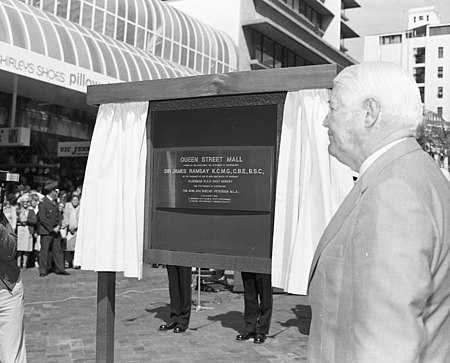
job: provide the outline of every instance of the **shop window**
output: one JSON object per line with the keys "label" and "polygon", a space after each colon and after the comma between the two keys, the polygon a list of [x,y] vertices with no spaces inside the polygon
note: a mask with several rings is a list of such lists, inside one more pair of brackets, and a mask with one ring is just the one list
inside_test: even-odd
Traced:
{"label": "shop window", "polygon": [[439,86],[438,88],[437,95],[438,98],[443,98],[443,87]]}
{"label": "shop window", "polygon": [[443,58],[443,55],[444,51],[443,47],[438,47],[438,58]]}
{"label": "shop window", "polygon": [[437,77],[439,78],[443,78],[443,66],[439,66],[438,68]]}

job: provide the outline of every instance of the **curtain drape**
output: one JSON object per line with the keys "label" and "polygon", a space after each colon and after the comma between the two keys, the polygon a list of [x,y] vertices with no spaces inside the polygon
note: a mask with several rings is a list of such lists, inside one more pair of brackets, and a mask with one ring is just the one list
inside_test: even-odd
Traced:
{"label": "curtain drape", "polygon": [[322,123],[328,111],[328,90],[305,90],[294,92],[288,92],[284,108],[276,190],[272,260],[272,286],[282,288],[286,292],[305,295],[307,290],[308,275],[314,251],[328,222],[353,185],[352,171],[327,153],[328,141],[327,130]]}
{"label": "curtain drape", "polygon": [[124,276],[142,278],[145,183],[146,159],[147,155],[146,124],[149,102],[135,102],[119,104],[105,104],[100,106],[91,142],[80,205],[80,215],[74,263],[83,269],[98,271],[124,271]]}

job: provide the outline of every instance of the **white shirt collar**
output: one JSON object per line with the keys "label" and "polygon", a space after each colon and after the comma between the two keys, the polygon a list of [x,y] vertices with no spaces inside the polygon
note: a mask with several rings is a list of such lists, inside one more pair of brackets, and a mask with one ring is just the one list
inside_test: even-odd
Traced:
{"label": "white shirt collar", "polygon": [[359,173],[359,177],[361,177],[376,160],[382,155],[394,146],[402,141],[406,139],[407,138],[402,138],[400,139],[392,142],[379,149],[369,156],[362,164]]}

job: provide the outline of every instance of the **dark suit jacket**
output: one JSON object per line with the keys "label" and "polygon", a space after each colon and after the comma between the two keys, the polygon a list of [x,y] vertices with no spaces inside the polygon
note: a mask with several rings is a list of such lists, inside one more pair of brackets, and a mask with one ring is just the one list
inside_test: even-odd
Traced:
{"label": "dark suit jacket", "polygon": [[309,362],[355,362],[374,363],[449,362],[450,353],[450,184],[432,159],[424,152],[412,137],[395,145],[379,157],[359,179],[328,225],[317,248],[312,264],[309,289],[312,312],[312,319],[308,347]]}
{"label": "dark suit jacket", "polygon": [[61,220],[61,213],[60,213],[57,205],[53,203],[45,196],[39,204],[39,209],[37,217],[38,217],[38,227],[37,231],[39,235],[49,235],[53,233],[53,229],[60,224]]}

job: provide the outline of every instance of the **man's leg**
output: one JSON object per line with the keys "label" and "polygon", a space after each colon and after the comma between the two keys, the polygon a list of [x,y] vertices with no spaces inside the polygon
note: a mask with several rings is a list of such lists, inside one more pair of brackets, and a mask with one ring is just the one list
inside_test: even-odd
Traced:
{"label": "man's leg", "polygon": [[255,273],[247,272],[241,272],[243,282],[244,292],[244,311],[245,331],[247,332],[254,333],[256,330],[256,322],[258,314],[258,306],[257,293],[256,286]]}
{"label": "man's leg", "polygon": [[49,261],[49,252],[51,245],[52,240],[52,236],[48,235],[43,235],[40,240],[41,248],[39,256],[39,273],[42,274],[48,274],[48,271],[50,267],[49,264],[52,261]]}
{"label": "man's leg", "polygon": [[54,237],[53,242],[52,253],[53,259],[55,266],[55,270],[56,274],[65,272],[64,259],[64,253],[62,247],[62,239],[58,237]]}
{"label": "man's leg", "polygon": [[268,334],[270,326],[272,313],[273,302],[273,298],[271,282],[271,274],[262,274],[258,273],[256,279],[256,284],[259,297],[259,315],[256,327],[256,332],[262,334]]}
{"label": "man's leg", "polygon": [[23,285],[21,279],[15,286],[12,292],[5,289],[0,289],[0,362],[5,362],[26,363],[26,354],[25,339],[23,317],[24,312],[23,295]]}
{"label": "man's leg", "polygon": [[171,308],[170,315],[170,321],[177,323],[179,323],[179,318],[181,314],[181,307],[182,303],[181,302],[180,285],[179,280],[180,282],[178,266],[170,265],[165,266],[167,269],[169,285],[170,307]]}
{"label": "man's leg", "polygon": [[192,290],[191,286],[192,278],[192,267],[178,266],[179,274],[178,273],[181,298],[181,305],[180,314],[178,322],[184,327],[188,327],[190,319],[191,311],[191,306]]}

